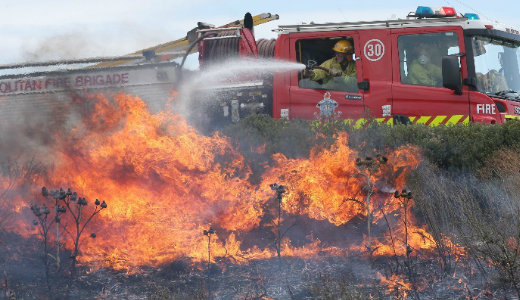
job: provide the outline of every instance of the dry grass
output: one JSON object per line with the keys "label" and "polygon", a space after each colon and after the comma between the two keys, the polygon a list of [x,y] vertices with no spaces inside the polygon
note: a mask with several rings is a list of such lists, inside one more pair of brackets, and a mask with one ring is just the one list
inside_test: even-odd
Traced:
{"label": "dry grass", "polygon": [[469,255],[481,262],[492,266],[496,269],[506,283],[505,288],[510,285],[520,298],[520,156],[514,150],[499,150],[486,161],[483,167],[478,170],[477,175],[441,173],[438,169],[427,163],[423,164],[417,171],[410,182],[411,188],[416,191],[416,201],[418,205],[418,215],[426,221],[433,236],[437,242],[439,256],[447,268],[452,263],[454,255],[447,245],[442,243],[442,236],[447,235],[467,249]]}
{"label": "dry grass", "polygon": [[9,206],[16,195],[18,190],[25,190],[24,186],[30,182],[36,177],[42,173],[43,169],[41,165],[33,161],[29,161],[21,164],[9,161],[5,162],[0,162],[0,234],[9,225],[13,209]]}
{"label": "dry grass", "polygon": [[[326,275],[321,275],[317,277],[311,288],[312,299],[321,300],[355,300],[378,299],[383,299],[371,293],[366,288],[362,288],[360,284],[358,284],[356,280],[350,276],[346,275],[340,276],[333,276],[331,273]],[[382,296],[382,294],[378,296]]]}

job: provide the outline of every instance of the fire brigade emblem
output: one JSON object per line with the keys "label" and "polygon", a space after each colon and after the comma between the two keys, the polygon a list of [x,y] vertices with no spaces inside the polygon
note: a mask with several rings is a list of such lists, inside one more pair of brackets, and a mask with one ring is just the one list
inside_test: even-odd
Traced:
{"label": "fire brigade emblem", "polygon": [[320,116],[323,117],[331,117],[334,115],[336,107],[338,106],[338,103],[334,100],[330,98],[331,96],[330,92],[325,92],[324,97],[316,106],[316,107],[320,109]]}

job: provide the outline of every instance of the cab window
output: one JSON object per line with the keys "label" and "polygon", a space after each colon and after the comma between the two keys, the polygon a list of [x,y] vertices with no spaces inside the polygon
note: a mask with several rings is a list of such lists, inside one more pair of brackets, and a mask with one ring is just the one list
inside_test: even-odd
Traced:
{"label": "cab window", "polygon": [[296,41],[296,49],[297,61],[305,65],[306,69],[298,73],[298,87],[306,89],[335,90],[337,91],[358,92],[356,63],[354,57],[354,45],[353,38],[348,36],[342,37],[319,38],[313,39],[304,39]]}
{"label": "cab window", "polygon": [[440,33],[417,34],[407,35],[403,35],[398,38],[398,44],[400,67],[401,83],[406,84],[435,87],[442,87],[442,57],[447,55],[459,53],[458,37],[456,33],[452,32],[442,32]]}

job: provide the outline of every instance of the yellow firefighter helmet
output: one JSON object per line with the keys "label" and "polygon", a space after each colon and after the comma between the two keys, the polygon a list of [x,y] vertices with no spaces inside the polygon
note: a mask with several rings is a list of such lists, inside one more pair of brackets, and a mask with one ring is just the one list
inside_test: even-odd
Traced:
{"label": "yellow firefighter helmet", "polygon": [[339,40],[334,46],[332,49],[333,51],[343,53],[348,53],[348,54],[352,53],[353,49],[353,48],[350,42],[346,40]]}

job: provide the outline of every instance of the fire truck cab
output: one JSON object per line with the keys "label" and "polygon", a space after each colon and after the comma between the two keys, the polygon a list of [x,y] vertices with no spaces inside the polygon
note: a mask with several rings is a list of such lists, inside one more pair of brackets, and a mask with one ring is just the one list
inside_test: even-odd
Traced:
{"label": "fire truck cab", "polygon": [[494,124],[520,118],[520,35],[517,30],[499,27],[480,20],[476,14],[457,15],[453,8],[445,7],[434,9],[427,7],[418,7],[415,13],[410,13],[406,19],[365,22],[293,25],[279,26],[273,58],[302,63],[310,69],[335,56],[332,49],[338,40],[348,40],[352,45],[356,71],[354,80],[345,76],[334,77],[326,82],[312,80],[304,75],[304,71],[296,71],[275,73],[272,84],[272,115],[276,118],[293,118],[313,119],[318,111],[317,103],[324,98],[325,93],[338,103],[335,110],[340,113],[340,118],[351,119],[358,125],[370,119],[389,124],[399,122],[432,125],[478,122]]}

